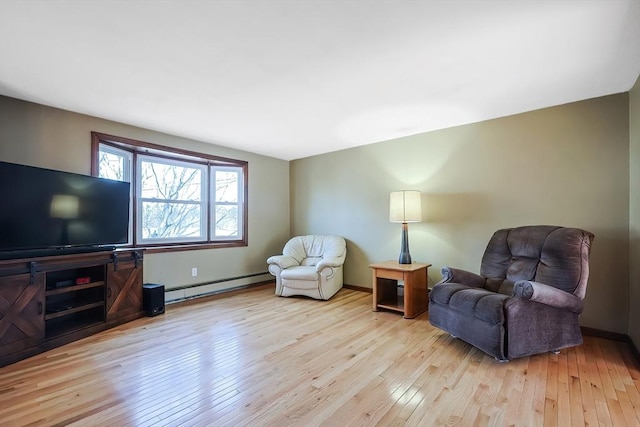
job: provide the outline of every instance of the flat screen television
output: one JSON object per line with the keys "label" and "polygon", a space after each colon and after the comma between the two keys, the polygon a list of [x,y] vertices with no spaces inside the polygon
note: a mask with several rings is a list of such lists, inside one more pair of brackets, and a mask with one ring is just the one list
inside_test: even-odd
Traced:
{"label": "flat screen television", "polygon": [[44,256],[62,253],[87,252],[101,250],[113,250],[115,244],[127,243],[128,239],[130,188],[129,183],[83,175],[5,162],[0,162],[0,259],[10,259],[31,256]]}

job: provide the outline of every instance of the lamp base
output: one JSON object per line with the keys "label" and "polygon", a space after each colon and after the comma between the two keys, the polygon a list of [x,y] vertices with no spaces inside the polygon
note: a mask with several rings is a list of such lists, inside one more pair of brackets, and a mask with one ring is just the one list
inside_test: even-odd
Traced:
{"label": "lamp base", "polygon": [[408,227],[407,223],[402,223],[401,247],[401,250],[399,258],[399,264],[411,264],[412,262],[411,256],[409,251],[408,232]]}

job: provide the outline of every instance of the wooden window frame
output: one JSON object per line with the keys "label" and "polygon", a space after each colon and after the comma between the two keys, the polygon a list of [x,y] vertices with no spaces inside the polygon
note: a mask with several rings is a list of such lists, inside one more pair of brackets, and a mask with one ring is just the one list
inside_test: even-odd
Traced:
{"label": "wooden window frame", "polygon": [[[132,153],[133,174],[131,178],[132,185],[137,186],[137,173],[136,169],[137,155],[142,154],[175,160],[186,161],[198,164],[204,164],[208,166],[230,166],[242,168],[242,186],[243,190],[241,236],[239,239],[210,240],[205,242],[164,243],[152,244],[148,243],[138,244],[137,239],[136,221],[137,215],[137,191],[133,190],[131,202],[132,214],[132,224],[130,224],[132,242],[122,247],[144,248],[148,253],[161,252],[196,250],[215,248],[237,247],[248,246],[248,162],[182,149],[92,131],[91,136],[91,173],[94,177],[99,175],[99,151],[101,143]],[[207,229],[211,228],[211,211],[213,204],[209,203],[207,222]]]}

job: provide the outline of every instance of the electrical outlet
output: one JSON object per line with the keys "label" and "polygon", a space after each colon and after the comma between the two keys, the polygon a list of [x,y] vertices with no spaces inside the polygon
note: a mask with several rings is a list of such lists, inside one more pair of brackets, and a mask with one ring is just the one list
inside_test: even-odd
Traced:
{"label": "electrical outlet", "polygon": [[192,277],[196,277],[198,274],[198,269],[195,267],[193,267],[192,270]]}

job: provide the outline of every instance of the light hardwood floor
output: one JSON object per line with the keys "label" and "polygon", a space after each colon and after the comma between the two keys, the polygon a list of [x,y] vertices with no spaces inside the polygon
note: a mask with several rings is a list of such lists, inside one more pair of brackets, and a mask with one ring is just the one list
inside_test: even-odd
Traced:
{"label": "light hardwood floor", "polygon": [[169,306],[166,315],[139,320],[0,369],[0,425],[144,426],[148,425],[273,426],[338,426],[357,425],[408,426],[454,425],[576,426],[585,425],[640,426],[640,373],[636,362],[626,344],[585,336],[585,344],[554,355],[546,354],[502,363],[430,326],[427,313],[408,321],[395,312],[371,312],[371,294],[344,289],[328,302],[299,298],[275,297],[271,285],[225,297]]}

